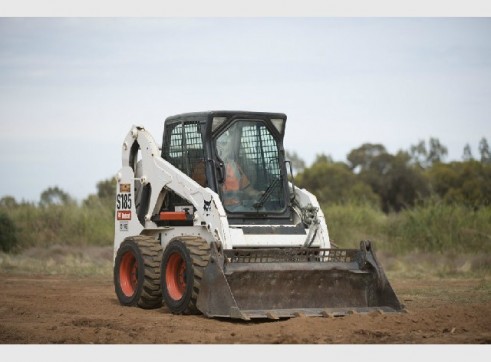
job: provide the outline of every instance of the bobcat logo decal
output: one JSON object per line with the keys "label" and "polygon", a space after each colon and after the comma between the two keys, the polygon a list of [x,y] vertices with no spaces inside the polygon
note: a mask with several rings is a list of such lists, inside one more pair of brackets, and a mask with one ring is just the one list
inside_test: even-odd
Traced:
{"label": "bobcat logo decal", "polygon": [[204,204],[203,209],[206,213],[207,212],[211,211],[211,205],[212,199],[209,200],[211,201],[208,201],[204,200]]}

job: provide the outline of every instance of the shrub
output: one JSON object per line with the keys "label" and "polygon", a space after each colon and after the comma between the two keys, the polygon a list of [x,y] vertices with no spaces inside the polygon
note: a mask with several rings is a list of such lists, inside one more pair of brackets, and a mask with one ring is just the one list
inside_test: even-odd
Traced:
{"label": "shrub", "polygon": [[5,252],[11,251],[17,245],[16,229],[14,224],[8,215],[4,212],[0,210],[0,249]]}
{"label": "shrub", "polygon": [[372,240],[378,245],[384,242],[385,236],[384,234],[387,217],[381,210],[371,204],[364,204],[349,203],[345,204],[332,204],[323,208],[331,241],[340,247],[353,248],[358,248],[360,240]]}
{"label": "shrub", "polygon": [[459,204],[450,204],[442,202],[431,201],[400,213],[391,215],[387,228],[387,235],[392,242],[391,249],[400,252],[418,250],[416,251],[457,252],[486,252],[491,239],[491,207],[476,209]]}
{"label": "shrub", "polygon": [[376,249],[388,251],[401,255],[412,251],[445,253],[447,252],[488,254],[489,245],[491,241],[491,207],[485,207],[476,209],[460,204],[453,204],[432,200],[397,213],[386,214],[372,206],[360,204],[337,204],[323,207],[331,240],[341,247],[357,247],[360,240],[370,240],[374,241]]}

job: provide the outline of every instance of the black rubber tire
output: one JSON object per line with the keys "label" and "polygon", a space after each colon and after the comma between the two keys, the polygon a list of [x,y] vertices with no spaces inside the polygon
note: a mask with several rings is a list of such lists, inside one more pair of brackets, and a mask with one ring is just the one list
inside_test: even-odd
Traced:
{"label": "black rubber tire", "polygon": [[[198,314],[197,301],[204,270],[208,263],[210,256],[210,246],[206,241],[198,237],[184,236],[169,243],[163,252],[161,266],[161,286],[163,299],[164,303],[173,314]],[[185,286],[180,297],[173,296],[172,286],[168,285],[169,277],[171,280],[176,272],[172,266],[176,264],[171,259],[180,258],[185,266],[184,276]]]}
{"label": "black rubber tire", "polygon": [[162,294],[160,286],[160,263],[162,255],[162,248],[159,242],[151,237],[141,235],[126,238],[121,244],[117,252],[114,265],[114,279],[115,291],[119,301],[123,306],[136,306],[146,309],[160,308],[162,304]]}

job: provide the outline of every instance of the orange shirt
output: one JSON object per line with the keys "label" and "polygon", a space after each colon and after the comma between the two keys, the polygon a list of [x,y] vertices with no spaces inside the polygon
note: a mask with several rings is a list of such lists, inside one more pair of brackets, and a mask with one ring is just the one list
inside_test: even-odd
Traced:
{"label": "orange shirt", "polygon": [[250,181],[240,168],[234,161],[227,163],[226,168],[226,174],[225,181],[223,187],[223,191],[238,191],[243,189],[250,185]]}

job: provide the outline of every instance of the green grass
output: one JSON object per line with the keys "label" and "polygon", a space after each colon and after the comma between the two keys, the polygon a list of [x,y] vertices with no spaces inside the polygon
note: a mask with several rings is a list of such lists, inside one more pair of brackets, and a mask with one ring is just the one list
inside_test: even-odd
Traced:
{"label": "green grass", "polygon": [[491,243],[491,208],[481,208],[476,210],[460,205],[450,205],[442,203],[433,203],[417,207],[405,211],[399,214],[391,215],[387,228],[387,237],[391,242],[388,247],[401,253],[416,250],[426,252],[431,251],[465,253],[481,253],[488,254]]}
{"label": "green grass", "polygon": [[330,238],[337,246],[348,248],[358,247],[359,241],[364,240],[380,241],[385,239],[385,228],[388,218],[385,214],[371,205],[341,204],[336,204],[323,207]]}
{"label": "green grass", "polygon": [[343,247],[354,247],[361,240],[373,240],[378,249],[395,253],[400,255],[412,252],[463,253],[478,253],[489,256],[489,247],[491,243],[491,207],[481,208],[476,210],[457,204],[452,205],[436,202],[430,202],[398,213],[385,214],[379,210],[367,205],[327,205],[323,209],[328,225],[331,240]]}
{"label": "green grass", "polygon": [[413,278],[426,278],[430,277],[437,278],[458,278],[462,277],[467,278],[486,278],[491,277],[491,254],[484,255],[468,253],[457,254],[453,253],[427,252],[411,252],[403,254],[396,254],[388,252],[380,251],[376,253],[379,261],[390,278],[396,277]]}
{"label": "green grass", "polygon": [[53,205],[45,207],[41,207],[30,204],[21,204],[4,211],[15,224],[17,245],[14,250],[21,250],[29,247],[46,246],[57,244],[66,245],[94,245],[99,246],[112,245],[114,234],[114,213],[113,208],[99,201],[92,202],[90,206],[73,204],[63,205]]}
{"label": "green grass", "polygon": [[491,274],[491,208],[472,209],[458,204],[447,204],[436,202],[429,202],[398,213],[386,214],[368,205],[327,205],[323,209],[328,225],[330,239],[340,247],[358,248],[360,240],[371,240],[377,256],[389,278],[400,277],[419,278],[436,277],[434,278],[455,277],[489,278]]}
{"label": "green grass", "polygon": [[[375,251],[388,274],[421,277],[426,275],[441,276],[491,276],[491,207],[474,210],[458,204],[453,205],[436,202],[428,202],[398,213],[385,214],[374,206],[359,204],[340,204],[324,205],[323,209],[328,226],[330,238],[337,246],[348,248],[358,248],[361,240],[373,240]],[[42,207],[31,204],[21,204],[8,208],[0,208],[4,221],[4,230],[12,223],[15,227],[15,246],[10,253],[0,253],[0,272],[22,272],[72,274],[99,274],[110,275],[112,271],[112,247],[114,231],[114,214],[112,202],[93,199],[90,203],[61,205]],[[94,248],[108,252],[103,259],[89,253]]]}
{"label": "green grass", "polygon": [[21,274],[64,275],[83,276],[92,276],[96,275],[107,276],[112,276],[112,247],[105,247],[52,245],[48,247],[42,247],[28,248],[17,254],[9,254],[0,252],[0,272],[4,273]]}

